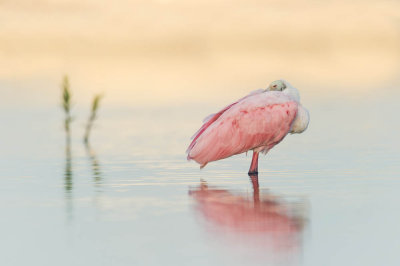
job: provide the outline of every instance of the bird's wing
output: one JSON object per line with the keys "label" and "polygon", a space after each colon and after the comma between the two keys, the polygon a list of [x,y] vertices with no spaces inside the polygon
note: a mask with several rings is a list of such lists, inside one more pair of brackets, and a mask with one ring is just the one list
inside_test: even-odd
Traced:
{"label": "bird's wing", "polygon": [[211,119],[212,123],[208,125],[201,132],[201,134],[196,136],[188,150],[188,159],[193,159],[199,163],[204,165],[208,162],[218,160],[256,148],[269,149],[282,140],[290,130],[293,121],[296,116],[298,103],[292,100],[281,92],[268,92],[246,98],[232,105],[218,116],[215,120]]}
{"label": "bird's wing", "polygon": [[211,114],[204,119],[202,127],[192,136],[192,140],[193,139],[186,152],[187,152],[188,154],[195,144],[197,139],[201,136],[204,131],[212,124],[225,112],[229,109],[236,104],[249,97],[254,95],[259,94],[265,91],[264,89],[259,89],[251,92],[246,96],[231,104],[223,108],[223,109],[216,113]]}
{"label": "bird's wing", "polygon": [[[241,98],[235,102],[227,106],[217,113],[214,113],[209,115],[203,119],[203,123],[205,124],[206,123],[216,116],[216,115],[221,114],[231,107],[235,104],[249,97],[260,93],[265,92],[265,90],[263,89],[258,89],[251,92],[247,95],[246,96]],[[192,138],[192,139],[196,136],[198,132],[196,132],[196,133]]]}

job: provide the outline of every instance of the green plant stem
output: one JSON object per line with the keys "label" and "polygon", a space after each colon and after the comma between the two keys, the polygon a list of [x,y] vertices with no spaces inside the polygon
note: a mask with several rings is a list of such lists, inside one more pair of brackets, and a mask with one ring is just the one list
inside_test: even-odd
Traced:
{"label": "green plant stem", "polygon": [[89,139],[92,127],[94,122],[97,117],[97,111],[99,107],[100,98],[101,100],[102,96],[100,95],[96,95],[94,98],[92,105],[91,112],[88,121],[86,125],[84,137],[84,141],[86,145],[89,143]]}

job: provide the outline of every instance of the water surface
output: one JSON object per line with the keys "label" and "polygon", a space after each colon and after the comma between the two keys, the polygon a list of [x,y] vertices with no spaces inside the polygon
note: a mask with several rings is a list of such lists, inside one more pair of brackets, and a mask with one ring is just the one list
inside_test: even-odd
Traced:
{"label": "water surface", "polygon": [[[400,234],[398,204],[400,200],[398,123],[396,93],[393,88],[385,88],[380,94],[355,98],[335,95],[319,99],[302,98],[311,113],[310,128],[302,135],[290,135],[266,156],[260,158],[259,186],[246,173],[252,157],[244,154],[210,164],[201,171],[196,163],[186,161],[184,152],[191,136],[200,125],[202,118],[221,106],[210,104],[197,104],[155,107],[117,107],[103,104],[89,147],[83,145],[84,116],[77,117],[72,126],[72,135],[69,147],[65,140],[61,111],[56,105],[23,109],[7,107],[2,109],[3,126],[1,136],[1,236],[1,265],[270,265],[396,265]],[[84,109],[76,108],[75,113],[85,113]]]}

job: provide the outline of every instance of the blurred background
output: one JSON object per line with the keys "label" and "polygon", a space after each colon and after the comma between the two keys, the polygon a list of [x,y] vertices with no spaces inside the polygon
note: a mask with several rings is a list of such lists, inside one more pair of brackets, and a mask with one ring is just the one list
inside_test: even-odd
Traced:
{"label": "blurred background", "polygon": [[[363,0],[300,1],[174,0],[143,1],[67,0],[0,0],[0,209],[0,265],[189,265],[327,265],[399,265],[398,251],[400,235],[398,223],[400,156],[398,105],[400,81],[400,1]],[[252,157],[243,154],[209,164],[201,171],[194,162],[186,162],[185,150],[204,117],[256,89],[267,87],[270,82],[283,77],[300,90],[303,104],[311,113],[310,127],[304,134],[289,136],[259,161],[259,179],[246,175]],[[94,95],[101,95],[89,142],[84,145],[83,138]],[[62,108],[62,85],[65,74],[70,78],[70,116],[66,116]],[[69,131],[63,126],[66,120],[70,121]]]}
{"label": "blurred background", "polygon": [[251,90],[267,86],[270,81],[281,78],[289,80],[304,92],[308,92],[315,97],[323,96],[332,91],[347,95],[369,93],[377,87],[389,84],[398,79],[400,59],[400,3],[396,1],[262,1],[192,1],[170,0],[148,1],[120,1],[116,3],[108,1],[74,0],[1,0],[0,5],[0,78],[3,94],[1,105],[24,101],[28,105],[51,103],[57,95],[61,75],[68,73],[82,101],[88,100],[94,92],[103,91],[107,97],[107,103],[115,105],[166,105],[205,101],[218,102],[235,99]]}

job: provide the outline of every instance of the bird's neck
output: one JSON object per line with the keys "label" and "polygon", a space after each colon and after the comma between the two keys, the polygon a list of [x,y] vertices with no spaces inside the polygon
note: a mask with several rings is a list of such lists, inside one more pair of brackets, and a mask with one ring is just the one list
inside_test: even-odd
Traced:
{"label": "bird's neck", "polygon": [[300,96],[299,91],[295,88],[291,86],[288,86],[283,92],[287,95],[291,97],[294,100],[298,102],[300,102]]}

